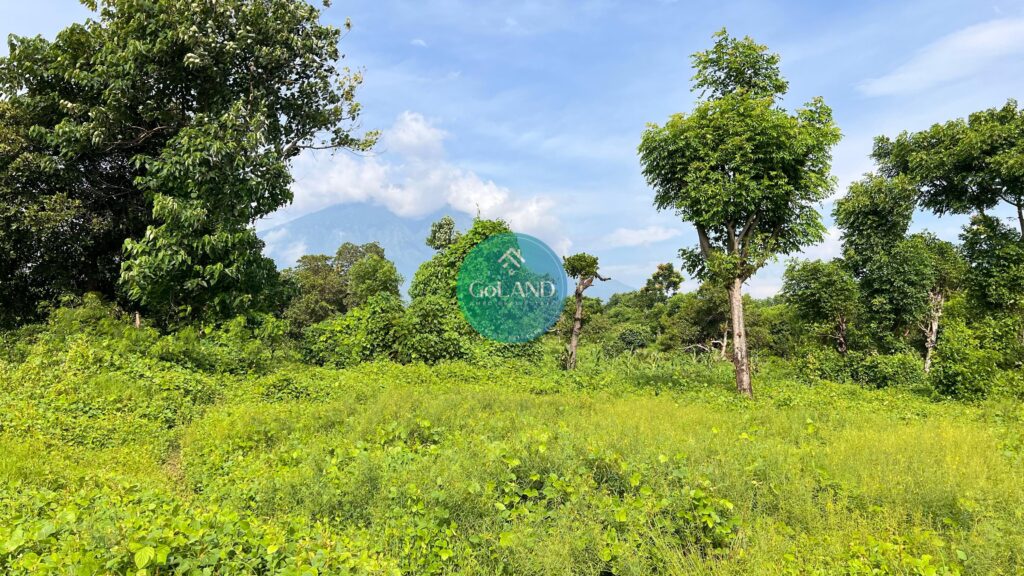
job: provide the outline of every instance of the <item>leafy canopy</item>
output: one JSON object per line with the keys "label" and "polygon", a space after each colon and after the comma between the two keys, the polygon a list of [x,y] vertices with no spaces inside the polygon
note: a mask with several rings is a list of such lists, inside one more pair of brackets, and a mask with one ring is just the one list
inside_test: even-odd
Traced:
{"label": "leafy canopy", "polygon": [[253,221],[291,201],[289,162],[305,148],[368,149],[377,134],[356,135],[360,107],[354,98],[362,74],[338,66],[340,30],[319,23],[319,10],[301,0],[191,2],[187,0],[115,0],[86,4],[98,12],[96,18],[66,28],[53,39],[11,37],[9,56],[0,59],[0,240],[0,285],[12,282],[27,289],[29,303],[63,291],[99,290],[113,296],[119,279],[129,299],[159,318],[223,317],[245,309],[271,306],[267,285],[275,275],[272,263],[260,256],[262,245],[251,230]]}
{"label": "leafy canopy", "polygon": [[829,108],[818,97],[791,115],[775,102],[785,88],[777,67],[778,57],[764,54],[764,48],[749,39],[729,39],[723,30],[711,51],[694,55],[697,85],[706,95],[690,114],[675,114],[662,126],[651,124],[643,134],[639,152],[645,178],[655,191],[655,205],[662,210],[672,209],[698,229],[699,247],[681,252],[690,272],[703,279],[720,273],[729,278],[746,279],[775,255],[787,254],[821,239],[823,230],[815,205],[829,195],[835,183],[830,176],[831,148],[841,138]]}
{"label": "leafy canopy", "polygon": [[[971,114],[967,119],[957,119],[914,133],[903,132],[894,139],[880,137],[876,139],[873,155],[889,175],[904,174],[919,191],[921,204],[939,214],[951,213],[960,214],[988,210],[1003,201],[1020,209],[1024,207],[1024,112],[1012,98],[1002,107],[988,109]],[[1024,235],[1024,216],[1020,231]]]}

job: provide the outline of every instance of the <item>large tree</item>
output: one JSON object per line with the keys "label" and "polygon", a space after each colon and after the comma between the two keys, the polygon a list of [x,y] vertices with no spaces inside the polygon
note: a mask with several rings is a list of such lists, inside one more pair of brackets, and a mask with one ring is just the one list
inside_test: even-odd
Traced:
{"label": "large tree", "polygon": [[230,315],[264,303],[264,286],[277,276],[273,265],[259,254],[263,244],[252,233],[252,222],[291,201],[289,162],[305,148],[368,148],[376,136],[354,134],[360,107],[353,97],[361,74],[338,66],[340,29],[320,24],[318,9],[301,0],[224,0],[216,2],[111,0],[87,5],[98,10],[95,18],[66,28],[53,39],[11,37],[9,56],[0,59],[0,269],[0,285],[21,287],[27,305],[65,291],[98,290],[112,296],[120,281],[131,301],[162,318]]}
{"label": "large tree", "polygon": [[876,139],[873,155],[887,175],[904,174],[919,189],[921,205],[940,214],[950,213],[957,214],[982,213],[1004,202],[1016,210],[1020,234],[1024,238],[1024,123],[1024,112],[1012,98],[1003,107],[987,109],[971,114],[967,118],[936,124],[925,130],[911,133],[905,132],[892,139],[883,136]]}
{"label": "large tree", "polygon": [[887,176],[883,174],[870,174],[850,186],[847,194],[836,202],[833,214],[842,234],[844,261],[859,282],[862,305],[867,327],[877,344],[886,349],[900,348],[913,329],[920,326],[925,342],[925,366],[930,368],[930,357],[938,336],[939,319],[950,294],[959,287],[962,263],[952,244],[942,241],[927,233],[908,235],[918,193],[908,178],[900,174]]}
{"label": "large tree", "polygon": [[824,228],[815,206],[832,192],[835,180],[830,176],[831,150],[841,137],[828,106],[818,97],[791,115],[779,102],[788,87],[778,68],[779,57],[749,38],[735,39],[722,30],[710,50],[693,55],[696,69],[694,89],[702,95],[691,114],[674,114],[664,126],[650,125],[644,133],[639,149],[644,176],[656,192],[655,203],[660,210],[674,210],[697,229],[698,248],[680,251],[689,271],[699,278],[720,280],[728,286],[733,336],[733,356],[737,389],[745,395],[753,395],[744,321],[742,286],[755,272],[772,259],[822,240]]}

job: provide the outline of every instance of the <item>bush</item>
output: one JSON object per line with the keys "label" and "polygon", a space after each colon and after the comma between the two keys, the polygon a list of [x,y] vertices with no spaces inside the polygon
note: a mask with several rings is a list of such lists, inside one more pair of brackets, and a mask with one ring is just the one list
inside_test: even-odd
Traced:
{"label": "bush", "polygon": [[981,349],[977,336],[963,321],[958,319],[947,322],[940,334],[930,377],[930,381],[935,391],[942,395],[955,398],[968,399],[980,398],[986,396],[992,387],[995,378],[998,353]]}
{"label": "bush", "polygon": [[849,352],[844,356],[831,347],[820,347],[814,346],[803,349],[797,353],[797,357],[800,362],[800,374],[804,380],[814,383],[822,380],[834,382],[847,382],[853,379],[853,367],[857,365],[863,356],[854,352]]}
{"label": "bush", "polygon": [[401,362],[421,362],[432,363],[466,357],[469,351],[468,333],[471,329],[466,323],[454,301],[440,296],[424,296],[413,300],[401,321],[397,330],[397,356]]}
{"label": "bush", "polygon": [[332,318],[311,326],[306,332],[303,354],[308,361],[321,365],[345,367],[368,361],[394,358],[398,327],[403,317],[403,307],[398,297],[390,294],[379,294],[369,299],[364,305],[353,309],[344,315]]}
{"label": "bush", "polygon": [[911,353],[901,353],[889,355],[870,355],[864,358],[854,368],[855,380],[862,384],[875,388],[897,387],[912,388],[925,385],[927,381],[923,368],[923,361],[918,355]]}

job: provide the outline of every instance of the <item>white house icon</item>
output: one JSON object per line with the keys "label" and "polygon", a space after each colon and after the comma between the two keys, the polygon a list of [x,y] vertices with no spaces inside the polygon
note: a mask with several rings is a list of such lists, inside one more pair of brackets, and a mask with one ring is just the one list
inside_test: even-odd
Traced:
{"label": "white house icon", "polygon": [[517,247],[510,247],[498,260],[502,265],[508,271],[510,275],[514,274],[519,267],[526,261]]}

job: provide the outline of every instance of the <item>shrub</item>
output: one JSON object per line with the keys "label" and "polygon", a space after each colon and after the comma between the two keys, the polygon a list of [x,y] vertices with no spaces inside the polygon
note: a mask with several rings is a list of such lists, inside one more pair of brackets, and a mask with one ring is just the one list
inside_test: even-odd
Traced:
{"label": "shrub", "polygon": [[865,357],[854,367],[855,379],[862,384],[875,388],[895,387],[912,388],[925,385],[927,381],[923,368],[923,361],[918,355],[911,353],[899,353],[901,354],[883,355],[874,354]]}
{"label": "shrub", "polygon": [[398,327],[403,316],[403,309],[400,300],[392,294],[379,294],[369,299],[364,305],[353,309],[344,315],[332,318],[314,325],[306,330],[303,354],[307,360],[316,364],[340,367],[350,366],[367,361],[394,358]]}
{"label": "shrub", "polygon": [[403,362],[418,362],[434,363],[444,360],[464,358],[468,353],[467,335],[471,329],[465,322],[454,301],[443,297],[430,295],[414,299],[398,326],[397,351],[398,359]]}
{"label": "shrub", "polygon": [[995,376],[998,353],[981,349],[977,336],[961,319],[948,321],[940,334],[929,381],[937,393],[950,397],[968,399],[984,397],[992,387]]}
{"label": "shrub", "polygon": [[853,369],[862,357],[859,353],[849,352],[845,355],[841,354],[831,347],[812,346],[803,349],[796,355],[800,364],[800,373],[803,379],[812,383],[822,380],[834,382],[847,382],[853,379]]}

